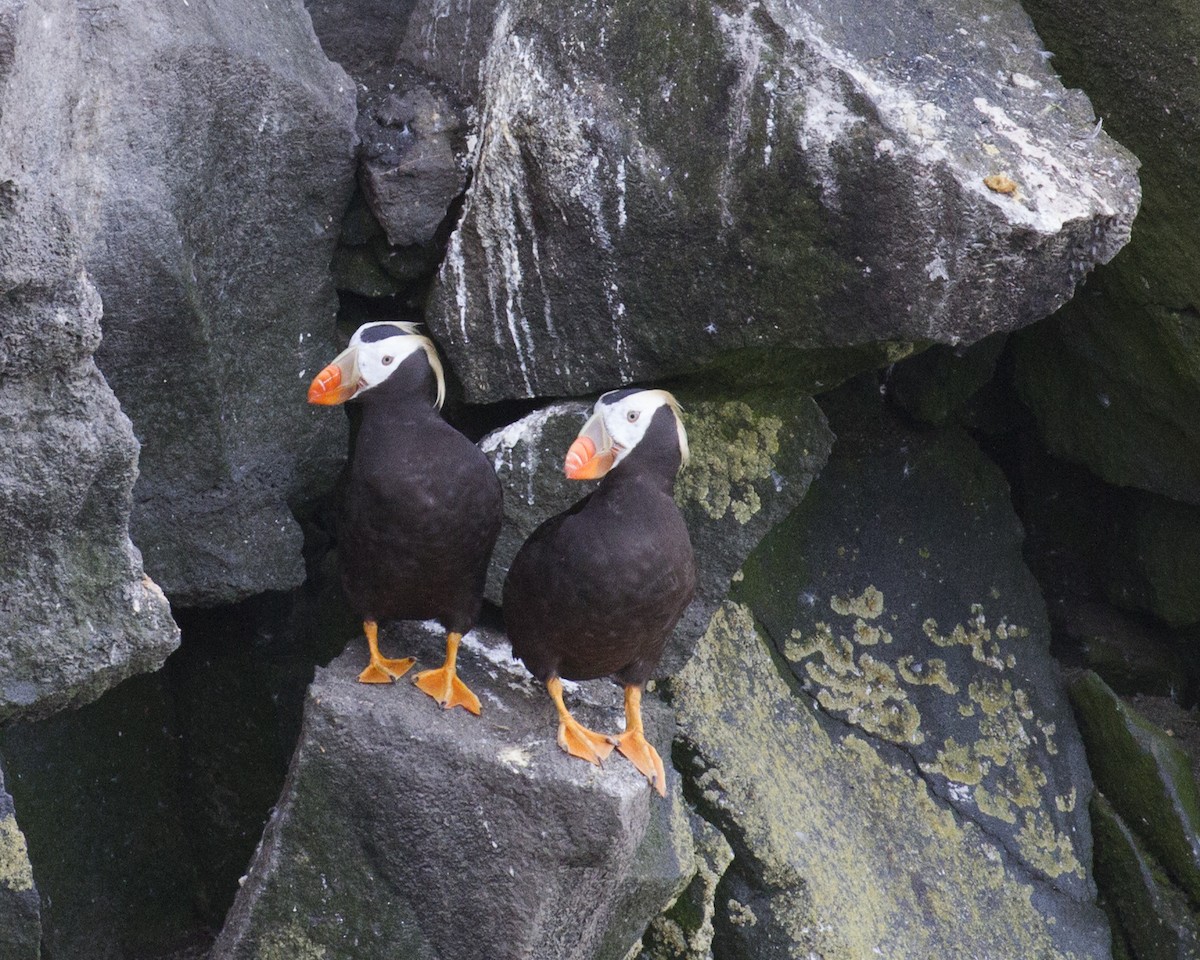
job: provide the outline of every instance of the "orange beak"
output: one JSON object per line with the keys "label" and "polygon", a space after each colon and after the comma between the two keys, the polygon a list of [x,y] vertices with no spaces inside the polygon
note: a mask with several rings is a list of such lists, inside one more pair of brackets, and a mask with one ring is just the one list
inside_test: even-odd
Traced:
{"label": "orange beak", "polygon": [[616,458],[616,452],[601,419],[599,414],[594,414],[585,425],[569,449],[564,462],[564,473],[568,479],[577,480],[597,479],[603,476],[612,468]]}
{"label": "orange beak", "polygon": [[338,405],[352,398],[358,391],[360,385],[356,361],[356,348],[351,347],[338,356],[315,377],[308,389],[307,400],[310,404],[325,405]]}

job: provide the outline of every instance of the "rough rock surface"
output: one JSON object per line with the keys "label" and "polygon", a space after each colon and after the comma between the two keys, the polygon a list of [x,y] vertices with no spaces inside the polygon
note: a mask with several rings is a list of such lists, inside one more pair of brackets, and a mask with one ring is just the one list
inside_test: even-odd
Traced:
{"label": "rough rock surface", "polygon": [[35,886],[25,838],[16,820],[12,799],[6,791],[2,771],[0,771],[0,953],[8,960],[37,960],[40,956],[41,929],[39,896]]}
{"label": "rough rock surface", "polygon": [[[694,871],[690,834],[675,773],[668,766],[669,798],[663,801],[627,761],[615,754],[601,769],[566,756],[555,743],[556,718],[549,698],[508,655],[504,638],[476,630],[460,654],[460,674],[482,699],[483,715],[477,719],[460,710],[444,713],[405,679],[382,688],[356,683],[366,647],[357,642],[318,676],[310,690],[303,730],[286,788],[212,955],[213,960],[307,956],[361,960],[396,957],[451,958],[479,956],[482,943],[490,960],[624,958],[652,918],[682,890]],[[593,729],[614,729],[621,717],[617,687],[601,682],[580,686],[567,702]],[[391,655],[414,653],[424,663],[440,663],[444,637],[412,624],[389,633],[382,646]],[[673,726],[669,712],[650,697],[646,715],[648,736],[666,756]]]}
{"label": "rough rock surface", "polygon": [[1031,877],[1082,902],[1095,895],[1089,875],[1090,843],[1087,803],[1091,788],[1083,748],[1049,650],[1049,625],[1042,597],[1022,558],[1023,531],[1012,509],[1005,478],[961,430],[919,431],[907,428],[888,412],[869,383],[861,393],[846,389],[824,401],[838,439],[829,463],[799,508],[768,536],[748,562],[737,596],[749,603],[799,683],[827,714],[904,752],[934,792],[962,818],[972,820]]}
{"label": "rough rock surface", "polygon": [[1119,3],[1090,4],[1076,0],[1030,0],[1025,4],[1066,82],[1085,87],[1104,120],[1104,128],[1137,155],[1142,164],[1143,202],[1132,241],[1120,257],[1096,274],[1059,316],[1018,339],[1018,387],[1038,418],[1044,441],[1059,457],[1084,464],[1113,484],[1136,486],[1195,504],[1200,502],[1200,273],[1194,268],[1200,253],[1200,197],[1193,188],[1200,133],[1194,119],[1200,107],[1200,76],[1192,62],[1200,52],[1200,11],[1188,4],[1173,3],[1147,10]]}
{"label": "rough rock surface", "polygon": [[1172,739],[1116,696],[1094,673],[1089,673],[1072,686],[1071,692],[1097,784],[1122,819],[1133,826],[1173,880],[1200,905],[1200,791],[1191,759]]}
{"label": "rough rock surface", "polygon": [[143,573],[142,558],[129,539],[131,489],[137,475],[138,447],[129,423],[92,359],[100,340],[100,299],[83,266],[65,187],[71,155],[68,133],[75,95],[69,79],[80,71],[80,54],[72,11],[49,5],[9,4],[0,14],[0,119],[0,154],[6,174],[0,185],[0,290],[0,576],[4,585],[0,613],[0,719],[41,715],[68,704],[87,701],[134,672],[157,668],[179,641],[163,592]]}
{"label": "rough rock surface", "polygon": [[1097,959],[1108,956],[1108,929],[1096,907],[1039,882],[997,840],[942,799],[902,750],[824,715],[809,698],[797,694],[770,641],[759,630],[749,607],[730,601],[717,612],[693,659],[669,685],[681,728],[677,757],[691,756],[684,768],[701,812],[723,830],[736,854],[719,891],[714,956],[768,959],[816,956],[831,960],[884,956],[896,960],[960,956]]}
{"label": "rough rock surface", "polygon": [[1016,4],[912,6],[898,3],[716,5],[676,0],[649,17],[638,3],[518,0],[497,5],[416,5],[401,52],[436,79],[464,90],[479,113],[471,185],[430,305],[429,323],[449,352],[469,400],[573,394],[707,368],[767,371],[806,390],[904,354],[910,341],[969,342],[1040,319],[1063,303],[1093,264],[1109,260],[1127,240],[1139,193],[1133,157],[1100,132],[1086,97],[1061,88],[1025,15]]}
{"label": "rough rock surface", "polygon": [[[703,399],[686,391],[679,391],[692,458],[676,480],[675,497],[687,523],[698,565],[697,596],[679,624],[659,671],[666,675],[682,663],[729,589],[732,577],[766,532],[799,503],[827,456],[833,438],[817,405],[810,397],[795,394],[773,397],[759,394],[731,400]],[[519,547],[540,523],[586,496],[595,485],[566,480],[561,469],[564,455],[592,409],[592,404],[570,402],[550,405],[488,435],[479,444],[493,462],[504,488],[504,521],[489,572],[487,596],[498,604],[506,572]]]}
{"label": "rough rock surface", "polygon": [[337,305],[328,269],[354,176],[354,90],[344,72],[322,55],[301,1],[168,4],[142,0],[103,8],[69,6],[57,28],[78,37],[81,61],[70,77],[78,96],[69,120],[74,215],[80,225],[84,259],[104,301],[104,341],[96,357],[143,444],[132,531],[150,572],[174,601],[185,605],[227,602],[265,590],[292,587],[303,579],[300,530],[289,509],[328,490],[345,450],[345,419],[304,405],[304,387],[335,348],[333,318]]}

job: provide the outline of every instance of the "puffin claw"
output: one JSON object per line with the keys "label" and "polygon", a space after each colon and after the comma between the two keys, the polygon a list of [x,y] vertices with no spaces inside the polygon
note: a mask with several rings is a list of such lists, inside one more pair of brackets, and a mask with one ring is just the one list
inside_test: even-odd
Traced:
{"label": "puffin claw", "polygon": [[362,683],[390,683],[395,679],[404,675],[415,663],[415,658],[390,659],[382,658],[373,658],[366,668],[358,675],[358,681]]}
{"label": "puffin claw", "polygon": [[661,796],[666,797],[666,777],[664,764],[655,748],[645,738],[641,730],[631,730],[619,736],[609,737],[610,741],[617,750],[634,764]]}
{"label": "puffin claw", "polygon": [[614,747],[609,737],[590,730],[572,718],[560,721],[557,739],[558,745],[570,755],[589,762],[602,767],[602,761],[608,757]]}
{"label": "puffin claw", "polygon": [[481,715],[481,704],[478,698],[462,680],[458,678],[453,665],[445,665],[440,668],[423,671],[413,678],[414,684],[422,691],[434,699],[444,709],[451,709],[456,706],[461,706],[469,712],[477,716]]}

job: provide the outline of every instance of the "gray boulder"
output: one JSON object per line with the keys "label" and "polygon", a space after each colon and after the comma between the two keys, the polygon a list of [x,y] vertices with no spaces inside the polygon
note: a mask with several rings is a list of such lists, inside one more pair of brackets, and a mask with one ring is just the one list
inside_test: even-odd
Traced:
{"label": "gray boulder", "polygon": [[[78,37],[80,60],[68,77],[79,98],[63,121],[70,146],[72,212],[80,225],[84,261],[104,299],[104,342],[96,356],[142,443],[141,476],[136,489],[132,530],[149,570],[175,602],[186,605],[228,602],[268,589],[288,588],[303,580],[302,536],[291,510],[330,488],[346,448],[345,418],[305,406],[305,386],[336,348],[333,319],[337,307],[329,266],[354,177],[354,89],[344,72],[323,56],[300,0],[169,6],[140,0],[98,11],[72,5],[59,26]],[[46,35],[37,41],[57,48],[59,40]]]}
{"label": "gray boulder", "polygon": [[[676,480],[675,497],[688,525],[698,567],[697,596],[682,619],[663,659],[662,674],[668,674],[682,663],[726,594],[743,561],[765,534],[798,504],[828,455],[833,438],[816,403],[808,396],[752,394],[736,399],[703,399],[698,391],[679,390],[692,458]],[[591,411],[591,403],[554,403],[486,436],[479,445],[491,459],[504,488],[504,520],[489,572],[487,597],[499,604],[505,575],[518,549],[539,524],[587,495],[595,485],[566,480],[561,469],[564,455]]]}
{"label": "gray boulder", "polygon": [[75,10],[52,3],[40,7],[11,3],[0,10],[0,33],[11,41],[0,46],[0,153],[9,177],[0,183],[0,220],[5,231],[0,256],[0,398],[0,580],[5,584],[0,618],[0,719],[40,716],[71,703],[86,702],[135,672],[157,668],[178,644],[178,633],[161,590],[143,572],[142,559],[129,537],[131,489],[137,476],[138,446],[128,421],[92,359],[100,341],[101,300],[84,269],[66,187],[72,159],[69,121],[77,104],[69,78],[79,75],[81,55],[73,29]]}
{"label": "gray boulder", "polygon": [[410,15],[398,54],[469,99],[476,111],[471,187],[430,300],[428,322],[447,350],[470,402],[542,395],[578,395],[619,384],[702,370],[745,381],[773,378],[809,391],[905,355],[913,342],[963,343],[1028,324],[1060,306],[1092,265],[1109,260],[1126,241],[1139,196],[1133,157],[1101,133],[1087,97],[1063,89],[1045,61],[1042,45],[1019,6],[1005,3],[983,15],[970,3],[915,9],[904,3],[715,5],[679,0],[651,14],[522,0],[500,6],[417,3]]}
{"label": "gray boulder", "polygon": [[[625,957],[652,918],[673,900],[694,872],[691,838],[675,773],[668,771],[668,799],[662,800],[631,765],[615,754],[601,769],[569,757],[555,744],[556,718],[549,698],[508,655],[503,637],[476,630],[460,652],[460,674],[483,700],[483,717],[440,710],[405,679],[392,686],[367,686],[355,681],[367,654],[358,641],[316,677],[310,690],[300,743],[280,802],[211,956],[215,960],[285,955],[366,960],[403,957],[563,960]],[[568,703],[585,724],[614,732],[620,721],[619,689],[598,681],[568,693]],[[413,654],[431,666],[441,661],[444,639],[440,632],[410,625],[388,632],[382,646],[392,655]],[[648,736],[666,756],[673,728],[670,713],[651,696],[646,711]]]}

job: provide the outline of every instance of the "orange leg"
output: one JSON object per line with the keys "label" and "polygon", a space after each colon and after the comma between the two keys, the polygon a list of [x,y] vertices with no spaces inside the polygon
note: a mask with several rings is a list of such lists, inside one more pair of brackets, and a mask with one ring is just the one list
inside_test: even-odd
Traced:
{"label": "orange leg", "polygon": [[370,661],[367,667],[359,674],[358,681],[364,683],[390,683],[393,679],[404,675],[416,661],[412,658],[394,659],[383,658],[379,650],[377,636],[377,625],[375,621],[364,621],[363,628],[369,645]]}
{"label": "orange leg", "polygon": [[646,777],[662,796],[666,797],[666,777],[663,762],[654,747],[645,739],[641,714],[642,687],[628,684],[625,689],[626,731],[622,735],[610,738],[610,742]]}
{"label": "orange leg", "polygon": [[562,686],[560,679],[552,676],[546,682],[546,687],[557,709],[560,721],[558,730],[557,741],[561,748],[571,755],[598,765],[612,752],[613,745],[609,738],[588,729],[572,717],[563,701]]}
{"label": "orange leg", "polygon": [[481,705],[478,698],[456,674],[456,657],[462,634],[452,632],[448,635],[445,661],[442,667],[421,672],[413,678],[416,686],[434,699],[446,710],[460,705],[477,717],[481,712]]}

